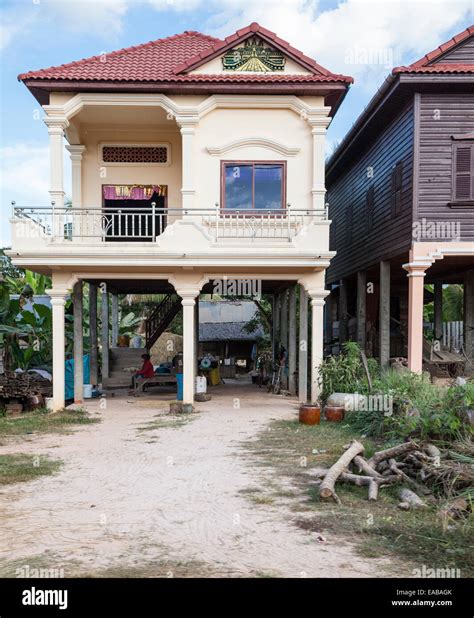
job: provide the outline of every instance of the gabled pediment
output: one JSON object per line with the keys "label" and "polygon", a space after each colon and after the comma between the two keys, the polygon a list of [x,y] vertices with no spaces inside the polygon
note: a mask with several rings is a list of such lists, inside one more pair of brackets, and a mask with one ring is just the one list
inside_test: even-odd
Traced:
{"label": "gabled pediment", "polygon": [[175,68],[175,74],[254,74],[309,75],[330,76],[331,73],[285,41],[259,25],[254,23],[247,27],[226,38],[221,44],[214,45],[207,54],[199,54]]}

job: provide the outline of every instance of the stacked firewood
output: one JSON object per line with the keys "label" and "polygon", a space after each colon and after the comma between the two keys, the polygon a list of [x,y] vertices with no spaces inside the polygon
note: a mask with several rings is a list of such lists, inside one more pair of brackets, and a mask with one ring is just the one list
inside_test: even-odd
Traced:
{"label": "stacked firewood", "polygon": [[9,400],[11,399],[22,400],[34,395],[51,396],[52,388],[51,382],[47,379],[36,373],[22,372],[23,373],[8,372],[0,376],[0,400]]}
{"label": "stacked firewood", "polygon": [[[405,510],[425,507],[434,500],[432,489],[440,487],[440,483],[456,468],[457,480],[465,481],[466,485],[472,484],[474,472],[472,466],[464,466],[463,470],[458,462],[444,461],[440,450],[432,444],[419,444],[412,440],[375,453],[368,459],[364,457],[364,447],[361,442],[354,440],[345,447],[345,451],[334,465],[329,468],[315,468],[308,471],[319,486],[319,495],[322,500],[332,499],[339,504],[341,503],[335,489],[337,483],[346,483],[367,487],[369,500],[377,500],[380,489],[399,484],[398,494],[400,499],[398,507]],[[446,498],[450,496],[445,492]]]}

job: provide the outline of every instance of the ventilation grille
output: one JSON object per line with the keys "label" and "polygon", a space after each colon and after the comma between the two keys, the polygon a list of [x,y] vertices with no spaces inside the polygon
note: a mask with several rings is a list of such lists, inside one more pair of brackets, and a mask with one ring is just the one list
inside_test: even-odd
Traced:
{"label": "ventilation grille", "polygon": [[149,163],[164,164],[168,163],[168,148],[166,145],[160,146],[110,146],[104,145],[102,148],[102,159],[104,163]]}

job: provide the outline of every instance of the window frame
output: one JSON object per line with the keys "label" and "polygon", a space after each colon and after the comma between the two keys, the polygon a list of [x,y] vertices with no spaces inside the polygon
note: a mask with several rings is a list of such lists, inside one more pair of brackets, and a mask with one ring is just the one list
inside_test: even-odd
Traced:
{"label": "window frame", "polygon": [[[172,165],[171,154],[171,144],[168,142],[124,142],[104,141],[99,143],[98,148],[98,162],[103,167],[168,167]],[[167,152],[167,162],[106,162],[103,158],[103,151],[104,147],[111,147],[124,148],[128,147],[137,148],[165,148]]]}
{"label": "window frame", "polygon": [[[268,216],[269,211],[276,216],[286,217],[287,211],[287,160],[230,160],[221,160],[221,193],[220,200],[221,206],[220,211],[227,213],[236,213],[247,216]],[[261,209],[255,209],[255,166],[264,165],[273,166],[278,165],[282,168],[281,197],[282,206],[279,210]],[[226,178],[225,171],[227,166],[242,166],[245,165],[253,165],[252,200],[252,207],[248,209],[241,209],[227,208],[225,201]]]}
{"label": "window frame", "polygon": [[[453,136],[452,151],[452,177],[451,198],[450,205],[453,207],[458,207],[467,206],[472,207],[474,204],[474,138],[471,134],[465,135]],[[470,180],[469,184],[470,192],[470,198],[456,198],[458,170],[457,165],[457,151],[461,148],[470,148],[471,153],[470,170],[467,174]]]}

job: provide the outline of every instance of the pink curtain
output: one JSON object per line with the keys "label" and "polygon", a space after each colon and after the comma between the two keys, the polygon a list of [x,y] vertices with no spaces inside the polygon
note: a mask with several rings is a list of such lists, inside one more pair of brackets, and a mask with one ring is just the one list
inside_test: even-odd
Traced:
{"label": "pink curtain", "polygon": [[167,187],[163,185],[103,185],[103,197],[107,200],[146,200],[151,198],[154,193],[160,196],[165,196],[167,192]]}

